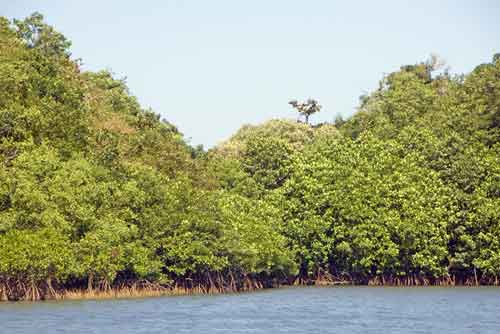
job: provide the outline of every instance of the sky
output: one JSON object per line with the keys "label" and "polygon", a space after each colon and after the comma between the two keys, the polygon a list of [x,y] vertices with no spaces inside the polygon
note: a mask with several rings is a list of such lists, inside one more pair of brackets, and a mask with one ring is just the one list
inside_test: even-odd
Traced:
{"label": "sky", "polygon": [[412,1],[332,1],[257,0],[249,1],[220,0],[202,1],[106,1],[102,0],[70,1],[47,1],[0,0],[0,15],[10,18],[23,18],[35,11],[42,12],[47,22],[71,40],[73,58],[82,58],[84,70],[110,70],[119,78],[125,77],[132,94],[136,96],[143,107],[150,107],[180,129],[191,144],[210,147],[228,138],[244,124],[258,124],[272,118],[297,118],[288,100],[314,98],[323,106],[322,112],[312,117],[311,122],[333,121],[337,115],[348,117],[356,111],[359,96],[375,89],[383,75],[395,71],[402,65],[424,61],[432,54],[437,54],[446,61],[452,73],[467,73],[479,64],[490,61],[494,53],[500,52],[500,0]]}

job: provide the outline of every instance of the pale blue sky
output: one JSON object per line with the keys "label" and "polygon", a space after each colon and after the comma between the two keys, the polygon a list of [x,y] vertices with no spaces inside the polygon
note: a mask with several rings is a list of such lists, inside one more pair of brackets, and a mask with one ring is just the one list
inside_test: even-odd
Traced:
{"label": "pale blue sky", "polygon": [[321,115],[313,116],[312,121],[332,121],[337,114],[350,115],[355,111],[359,95],[376,87],[383,74],[396,70],[401,64],[412,64],[426,59],[430,53],[436,53],[445,59],[453,72],[468,72],[480,63],[490,61],[493,54],[500,51],[500,1],[290,1],[221,1],[217,0],[203,1],[46,1],[0,0],[0,15],[21,19],[36,10],[44,14],[47,21],[73,41],[72,54],[83,59],[85,70],[110,69],[119,76],[126,76],[129,87],[144,107],[150,107],[177,126],[193,144],[212,145],[227,138],[245,123],[258,123],[267,119],[281,117],[296,118],[287,102],[291,99],[317,98],[324,107]]}

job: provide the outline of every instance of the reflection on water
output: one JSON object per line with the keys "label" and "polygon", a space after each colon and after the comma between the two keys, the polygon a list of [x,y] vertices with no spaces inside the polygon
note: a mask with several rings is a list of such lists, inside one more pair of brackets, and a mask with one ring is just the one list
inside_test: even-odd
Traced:
{"label": "reflection on water", "polygon": [[493,333],[500,333],[500,288],[380,288],[358,287],[318,288],[311,287],[270,290],[252,293],[224,295],[167,297],[140,299],[25,303],[0,303],[0,333],[120,333],[297,333]]}

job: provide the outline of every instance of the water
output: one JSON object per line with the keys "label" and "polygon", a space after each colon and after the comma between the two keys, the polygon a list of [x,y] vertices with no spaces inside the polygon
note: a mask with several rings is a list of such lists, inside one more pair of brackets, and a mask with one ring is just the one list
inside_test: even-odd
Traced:
{"label": "water", "polygon": [[340,287],[336,288],[292,288],[231,295],[169,297],[120,300],[77,301],[28,303],[0,303],[0,333],[120,333],[273,333],[492,333],[500,333],[500,288],[392,288]]}

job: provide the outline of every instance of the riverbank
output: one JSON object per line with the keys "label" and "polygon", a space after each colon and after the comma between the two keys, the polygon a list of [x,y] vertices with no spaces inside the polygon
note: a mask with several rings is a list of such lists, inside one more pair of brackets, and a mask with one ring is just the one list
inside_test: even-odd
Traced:
{"label": "riverbank", "polygon": [[78,288],[66,289],[62,288],[49,290],[46,287],[28,288],[23,295],[14,294],[4,286],[0,289],[0,302],[33,301],[56,300],[90,300],[113,299],[141,298],[167,296],[202,295],[235,293],[291,287],[303,287],[307,286],[328,287],[352,286],[383,287],[461,287],[500,286],[498,279],[480,280],[473,277],[459,279],[453,276],[439,279],[419,278],[415,276],[402,278],[378,277],[363,281],[320,279],[315,280],[309,279],[296,279],[287,283],[248,281],[244,284],[231,284],[219,286],[214,285],[210,286],[201,284],[187,287],[182,285],[164,286],[147,282],[139,284],[124,285],[102,289],[90,289]]}

